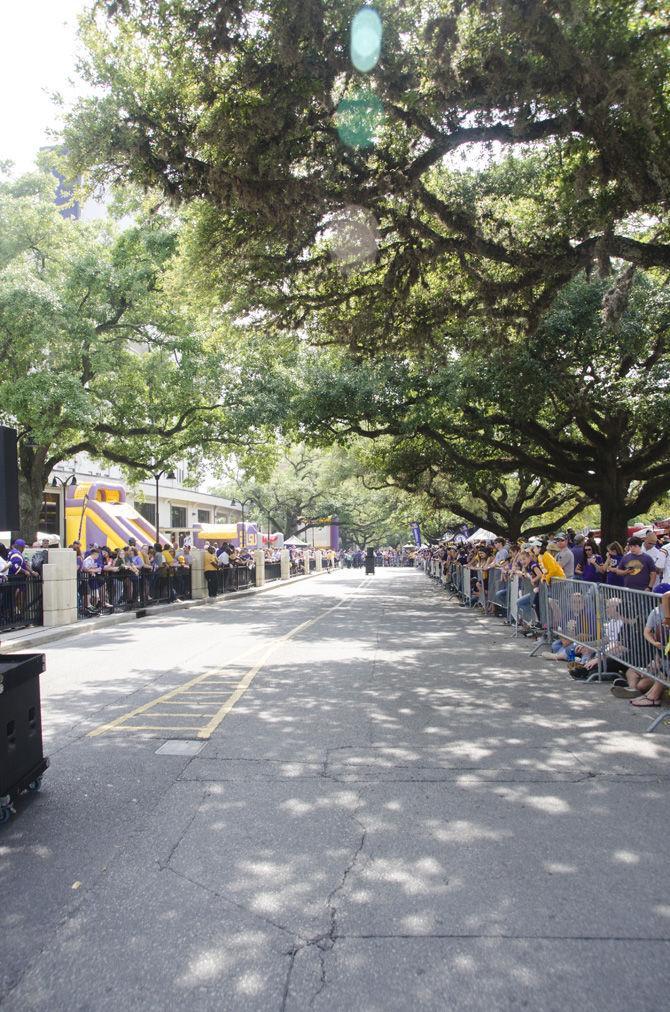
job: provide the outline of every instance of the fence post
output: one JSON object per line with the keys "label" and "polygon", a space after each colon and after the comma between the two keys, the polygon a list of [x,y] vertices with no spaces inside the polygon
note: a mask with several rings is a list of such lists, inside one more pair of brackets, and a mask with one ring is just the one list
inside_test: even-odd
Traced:
{"label": "fence post", "polygon": [[285,549],[280,552],[281,578],[282,581],[286,581],[290,579],[290,555],[289,551]]}
{"label": "fence post", "polygon": [[321,551],[317,551],[315,554],[315,572],[322,572],[323,568],[323,556]]}
{"label": "fence post", "polygon": [[76,553],[70,549],[48,549],[48,560],[43,566],[42,572],[43,586],[43,625],[48,628],[77,622],[77,574]]}
{"label": "fence post", "polygon": [[192,548],[190,553],[191,561],[191,596],[192,600],[200,600],[208,597],[208,592],[204,570],[204,549]]}
{"label": "fence post", "polygon": [[265,581],[265,556],[263,551],[259,549],[254,552],[255,568],[255,583],[256,587],[260,587],[264,585]]}

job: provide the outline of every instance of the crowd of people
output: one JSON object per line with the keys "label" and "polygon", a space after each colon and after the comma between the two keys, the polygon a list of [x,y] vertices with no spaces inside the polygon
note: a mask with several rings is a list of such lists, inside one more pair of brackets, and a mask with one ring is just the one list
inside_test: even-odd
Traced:
{"label": "crowd of people", "polygon": [[[519,595],[513,612],[520,631],[528,635],[538,634],[544,624],[540,609],[540,589],[557,581],[571,581],[547,590],[545,626],[557,631],[551,644],[552,658],[566,663],[573,679],[586,680],[598,670],[601,657],[606,657],[607,674],[600,676],[612,682],[612,693],[638,707],[660,707],[670,679],[670,533],[649,532],[629,537],[624,547],[616,541],[607,545],[603,552],[593,535],[557,532],[551,539],[510,542],[500,537],[488,543],[444,542],[418,553],[423,562],[436,562],[445,575],[456,562],[469,574],[470,585],[467,602],[481,605],[489,614],[508,614],[509,587],[514,576]],[[647,597],[630,595],[624,603],[617,589],[653,592],[659,599],[650,607]],[[603,616],[598,618],[594,595],[599,585],[607,587]]]}
{"label": "crowd of people", "polygon": [[[83,546],[80,540],[74,540],[68,547],[75,553],[78,576],[78,607],[81,615],[92,615],[114,610],[120,605],[150,604],[156,601],[173,601],[190,596],[191,545],[188,541],[179,547],[175,537],[171,542],[140,543],[131,537],[125,546],[113,548],[95,543]],[[239,573],[253,570],[255,565],[254,549],[250,547],[237,547],[226,541],[204,543],[204,568],[209,596],[214,597],[221,591],[234,591],[248,584],[248,578],[241,580]],[[8,549],[0,543],[0,583],[17,583],[16,593],[21,593],[20,587],[28,579],[39,579],[51,545],[47,537],[34,542],[28,555],[26,541],[17,537]],[[287,546],[291,576],[308,568],[315,552],[307,548]],[[282,548],[270,546],[263,549],[265,563],[279,566]],[[322,553],[323,565],[329,569],[339,563],[339,555],[330,549]]]}
{"label": "crowd of people", "polygon": [[[382,567],[395,567],[413,564],[415,550],[407,548],[387,547],[373,549],[375,564]],[[339,553],[341,565],[348,569],[353,568],[362,568],[366,562],[367,549],[349,548]]]}

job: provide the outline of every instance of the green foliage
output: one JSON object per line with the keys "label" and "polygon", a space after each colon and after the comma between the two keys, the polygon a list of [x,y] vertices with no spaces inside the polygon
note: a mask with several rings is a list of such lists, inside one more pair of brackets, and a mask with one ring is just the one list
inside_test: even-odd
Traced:
{"label": "green foliage", "polygon": [[[379,0],[384,33],[381,58],[369,75],[354,73],[349,56],[349,29],[360,3],[337,0],[238,0],[234,3],[199,0],[123,2],[97,4],[84,24],[90,82],[99,87],[98,97],[81,100],[71,119],[66,141],[77,169],[92,168],[97,179],[134,181],[187,206],[192,270],[207,290],[238,309],[269,313],[276,322],[298,324],[313,338],[374,352],[445,344],[477,315],[491,330],[536,324],[557,291],[584,269],[606,269],[612,256],[643,266],[669,267],[667,203],[670,192],[670,37],[665,0],[552,0],[432,0]],[[334,220],[353,206],[375,219],[376,252],[343,269]],[[344,144],[337,130],[344,103],[362,88],[384,111],[370,147]],[[410,334],[404,322],[408,302],[416,324]],[[424,297],[436,285],[439,298]]]}
{"label": "green foliage", "polygon": [[[395,450],[387,462],[390,476],[405,487],[435,490],[435,478],[446,479],[464,507],[463,488],[472,496],[494,491],[499,476],[525,476],[532,495],[518,509],[552,503],[565,485],[582,492],[573,502],[598,502],[605,526],[620,529],[628,518],[648,509],[670,488],[668,389],[670,384],[670,305],[667,290],[645,274],[635,277],[623,270],[606,291],[605,283],[578,277],[561,295],[543,325],[528,339],[491,343],[484,355],[480,350],[484,342],[463,342],[457,356],[435,353],[367,361],[332,350],[310,360],[306,373],[307,383],[296,394],[295,412],[318,437],[393,436]],[[505,478],[505,491],[488,509],[509,509],[509,477]]]}
{"label": "green foliage", "polygon": [[334,515],[339,517],[340,534],[343,545],[396,545],[407,540],[409,523],[415,518],[416,504],[413,497],[389,486],[383,477],[370,487],[368,469],[360,445],[347,449],[335,447],[322,449],[298,445],[287,449],[277,457],[275,468],[261,481],[255,474],[240,473],[218,490],[221,494],[245,503],[246,515],[254,518],[265,528],[269,516],[275,529],[282,531],[286,537],[300,535],[309,543],[312,526],[319,527],[313,520]]}
{"label": "green foliage", "polygon": [[93,223],[64,220],[54,205],[54,178],[40,173],[0,185],[0,349],[3,365],[0,381],[1,418],[19,429],[22,488],[22,516],[29,533],[34,526],[46,477],[55,464],[81,451],[122,464],[138,475],[188,455],[194,468],[207,459],[236,451],[242,456],[264,455],[281,409],[283,390],[254,347],[243,347],[238,334],[225,321],[183,304],[170,272],[177,253],[177,233],[173,219],[165,214],[139,214],[123,230],[111,220]]}

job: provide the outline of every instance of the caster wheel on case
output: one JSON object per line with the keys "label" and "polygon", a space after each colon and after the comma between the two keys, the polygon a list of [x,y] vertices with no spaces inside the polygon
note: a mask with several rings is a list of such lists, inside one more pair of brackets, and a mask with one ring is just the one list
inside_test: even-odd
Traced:
{"label": "caster wheel on case", "polygon": [[28,788],[29,792],[36,792],[40,790],[42,785],[42,777],[40,776],[33,781],[29,783]]}
{"label": "caster wheel on case", "polygon": [[0,807],[0,825],[7,823],[10,819],[12,814],[12,810],[10,806],[4,805]]}

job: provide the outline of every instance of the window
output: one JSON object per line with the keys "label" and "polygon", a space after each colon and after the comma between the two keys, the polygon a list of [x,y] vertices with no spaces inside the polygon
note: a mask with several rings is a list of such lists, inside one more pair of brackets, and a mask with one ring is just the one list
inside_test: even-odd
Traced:
{"label": "window", "polygon": [[135,502],[135,508],[139,514],[153,526],[155,526],[156,519],[155,510],[155,503],[139,502]]}
{"label": "window", "polygon": [[197,509],[197,519],[198,523],[204,524],[208,524],[210,521],[210,511],[203,509]]}
{"label": "window", "polygon": [[61,534],[61,496],[57,493],[46,492],[43,496],[42,508],[40,514],[38,528],[40,532],[51,534]]}
{"label": "window", "polygon": [[179,507],[171,506],[171,527],[176,528],[185,528],[187,525],[187,512],[186,507]]}

